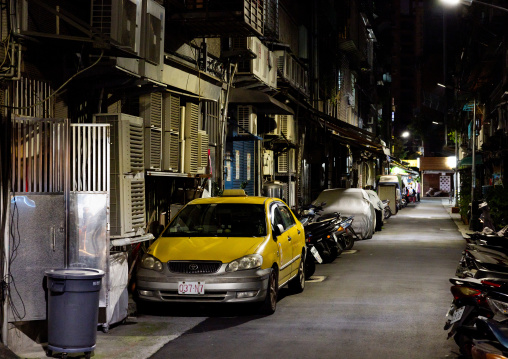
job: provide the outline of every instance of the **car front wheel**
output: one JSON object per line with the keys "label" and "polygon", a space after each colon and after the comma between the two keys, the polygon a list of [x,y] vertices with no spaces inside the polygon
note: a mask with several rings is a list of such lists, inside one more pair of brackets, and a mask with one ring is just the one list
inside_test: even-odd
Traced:
{"label": "car front wheel", "polygon": [[297,276],[290,281],[288,285],[290,290],[294,292],[295,293],[302,293],[305,287],[305,258],[303,254],[302,255]]}
{"label": "car front wheel", "polygon": [[278,283],[276,269],[273,267],[269,277],[266,296],[261,306],[260,311],[261,314],[270,315],[274,313],[276,309],[277,302],[278,288]]}

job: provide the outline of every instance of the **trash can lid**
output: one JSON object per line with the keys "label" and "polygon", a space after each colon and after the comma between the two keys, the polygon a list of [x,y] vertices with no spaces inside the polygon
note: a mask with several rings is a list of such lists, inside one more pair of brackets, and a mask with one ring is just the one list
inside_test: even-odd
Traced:
{"label": "trash can lid", "polygon": [[53,278],[64,279],[98,279],[104,277],[104,271],[99,269],[87,268],[65,268],[63,269],[53,269],[45,271],[46,276]]}

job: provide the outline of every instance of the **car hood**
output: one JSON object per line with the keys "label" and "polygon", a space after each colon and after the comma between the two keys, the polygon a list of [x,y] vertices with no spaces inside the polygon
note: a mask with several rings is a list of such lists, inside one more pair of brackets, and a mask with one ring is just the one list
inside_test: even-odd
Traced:
{"label": "car hood", "polygon": [[266,237],[162,237],[153,243],[148,252],[160,260],[164,262],[171,260],[207,260],[220,261],[224,263],[228,263],[245,255],[255,253],[256,251],[266,239]]}

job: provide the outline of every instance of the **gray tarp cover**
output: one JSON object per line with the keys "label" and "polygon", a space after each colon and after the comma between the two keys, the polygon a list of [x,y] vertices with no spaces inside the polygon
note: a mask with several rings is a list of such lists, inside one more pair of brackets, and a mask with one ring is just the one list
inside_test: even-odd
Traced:
{"label": "gray tarp cover", "polygon": [[332,212],[339,212],[343,216],[347,216],[354,215],[353,228],[357,235],[362,239],[370,238],[374,232],[375,224],[375,215],[374,208],[367,193],[363,189],[357,188],[351,188],[347,189],[340,188],[336,189],[329,189],[322,191],[313,203],[315,205],[319,205],[323,202],[327,203],[324,205],[322,214],[326,214]]}
{"label": "gray tarp cover", "polygon": [[371,201],[371,202],[376,210],[380,210],[382,211],[384,207],[382,202],[375,191],[371,190],[366,190],[367,194],[368,194]]}

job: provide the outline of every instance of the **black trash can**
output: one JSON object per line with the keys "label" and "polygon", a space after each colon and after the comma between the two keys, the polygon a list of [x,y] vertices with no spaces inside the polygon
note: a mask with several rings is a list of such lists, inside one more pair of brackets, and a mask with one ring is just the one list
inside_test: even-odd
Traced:
{"label": "black trash can", "polygon": [[98,322],[99,292],[104,271],[90,268],[68,268],[66,269],[52,269],[45,272],[47,278],[48,294],[48,355],[53,351],[67,353],[83,352],[88,354],[95,349]]}

